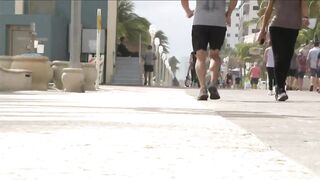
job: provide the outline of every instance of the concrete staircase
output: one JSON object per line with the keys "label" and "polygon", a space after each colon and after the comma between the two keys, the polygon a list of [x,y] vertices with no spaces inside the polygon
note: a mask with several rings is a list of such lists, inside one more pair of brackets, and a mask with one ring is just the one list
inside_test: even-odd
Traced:
{"label": "concrete staircase", "polygon": [[118,57],[116,58],[115,67],[112,84],[115,85],[129,85],[138,86],[143,85],[143,81],[142,77],[143,71],[142,65],[139,62],[139,58],[137,57]]}

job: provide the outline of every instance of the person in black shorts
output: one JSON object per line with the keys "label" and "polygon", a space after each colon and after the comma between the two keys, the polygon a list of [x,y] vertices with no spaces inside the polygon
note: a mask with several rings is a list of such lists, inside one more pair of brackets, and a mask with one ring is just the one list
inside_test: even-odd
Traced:
{"label": "person in black shorts", "polygon": [[[217,90],[217,80],[219,76],[219,69],[221,64],[221,60],[219,54],[221,48],[223,44],[226,32],[226,24],[230,26],[231,20],[231,16],[232,12],[235,8],[238,0],[231,0],[227,11],[225,11],[226,7],[226,0],[215,1],[209,0],[196,0],[196,10],[192,11],[189,6],[189,0],[181,0],[181,4],[185,11],[188,18],[190,18],[194,15],[192,30],[192,42],[193,48],[196,53],[197,58],[196,67],[196,71],[200,85],[200,91],[197,100],[207,100],[209,96],[207,92],[208,90],[210,94],[210,99],[220,99],[220,96]],[[205,80],[206,74],[206,69],[205,62],[209,53],[210,63],[209,69],[211,77],[207,88]],[[208,48],[209,44],[209,51],[207,55]]]}
{"label": "person in black shorts", "polygon": [[142,56],[142,58],[144,62],[144,85],[148,85],[151,86],[152,73],[154,70],[154,66],[156,58],[156,56],[154,52],[152,51],[152,47],[150,44],[147,48],[147,51]]}

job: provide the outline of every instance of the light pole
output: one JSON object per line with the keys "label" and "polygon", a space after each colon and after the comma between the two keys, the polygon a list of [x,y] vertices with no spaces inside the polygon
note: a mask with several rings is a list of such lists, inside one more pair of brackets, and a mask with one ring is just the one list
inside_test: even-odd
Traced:
{"label": "light pole", "polygon": [[167,85],[166,84],[166,64],[165,63],[167,56],[164,52],[161,57],[162,61],[162,74],[163,84]]}
{"label": "light pole", "polygon": [[155,73],[156,81],[156,85],[159,85],[159,48],[158,48],[160,44],[160,40],[157,36],[155,39],[154,37],[154,42],[157,58],[157,62],[155,64]]}
{"label": "light pole", "polygon": [[156,31],[156,29],[154,25],[150,25],[149,27],[149,31],[151,38],[151,44],[153,48],[153,50],[155,50],[154,45],[154,39]]}
{"label": "light pole", "polygon": [[162,71],[163,65],[162,60],[163,46],[161,45],[159,45],[158,50],[159,48],[158,52],[159,51],[158,59],[159,63],[159,74],[158,72],[159,76],[159,84],[161,87],[162,83],[163,79],[162,80],[163,75],[162,77]]}
{"label": "light pole", "polygon": [[71,3],[71,25],[70,32],[71,36],[70,39],[71,43],[70,47],[70,65],[68,65],[72,68],[80,68],[81,66],[80,61],[81,41],[81,0],[72,0]]}

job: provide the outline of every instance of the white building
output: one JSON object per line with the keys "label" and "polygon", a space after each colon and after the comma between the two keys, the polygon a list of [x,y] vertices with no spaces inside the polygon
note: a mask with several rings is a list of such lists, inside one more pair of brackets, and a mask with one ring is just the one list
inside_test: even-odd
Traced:
{"label": "white building", "polygon": [[256,23],[259,17],[258,16],[259,6],[257,1],[253,0],[243,0],[243,1],[239,9],[240,19],[240,29],[239,38],[240,42],[244,42],[249,43],[253,42],[257,36],[257,34],[260,30],[259,31],[259,27],[257,27],[257,23]]}
{"label": "white building", "polygon": [[239,9],[235,9],[232,14],[231,19],[231,26],[229,27],[227,27],[226,38],[226,42],[225,40],[226,46],[226,47],[235,48],[235,45],[239,43],[239,39],[240,23],[240,18]]}

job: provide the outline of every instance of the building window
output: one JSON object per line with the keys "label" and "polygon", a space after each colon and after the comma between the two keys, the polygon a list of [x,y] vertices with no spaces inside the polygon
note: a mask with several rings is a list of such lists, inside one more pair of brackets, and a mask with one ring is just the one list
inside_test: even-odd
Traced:
{"label": "building window", "polygon": [[238,37],[238,34],[235,34],[235,37]]}
{"label": "building window", "polygon": [[227,37],[230,37],[230,33],[227,33]]}
{"label": "building window", "polygon": [[249,4],[245,4],[243,8],[243,15],[248,15],[250,10],[250,5]]}
{"label": "building window", "polygon": [[239,17],[240,16],[239,13],[236,13],[236,17]]}
{"label": "building window", "polygon": [[253,10],[259,10],[259,6],[253,6]]}
{"label": "building window", "polygon": [[239,23],[236,23],[236,27],[239,27]]}
{"label": "building window", "polygon": [[260,30],[261,29],[252,29],[252,33],[258,33]]}
{"label": "building window", "polygon": [[230,44],[228,42],[227,47],[230,48]]}
{"label": "building window", "polygon": [[55,8],[56,6],[55,1],[41,0],[29,0],[28,3],[28,14],[47,14],[51,15],[55,14]]}

